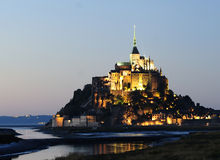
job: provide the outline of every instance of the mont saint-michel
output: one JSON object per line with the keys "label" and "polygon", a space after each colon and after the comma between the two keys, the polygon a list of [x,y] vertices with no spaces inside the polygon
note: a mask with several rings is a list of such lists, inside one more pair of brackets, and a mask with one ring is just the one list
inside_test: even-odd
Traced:
{"label": "mont saint-michel", "polygon": [[74,95],[70,102],[59,111],[47,125],[53,127],[59,127],[94,128],[116,126],[120,127],[131,126],[159,126],[163,125],[170,126],[168,125],[185,126],[210,126],[219,124],[219,112],[213,109],[200,106],[200,103],[195,103],[188,95],[184,96],[174,93],[169,87],[168,79],[164,74],[163,76],[162,68],[157,67],[150,55],[149,57],[142,56],[138,49],[135,30],[135,26],[134,25],[133,47],[129,55],[129,61],[121,62],[117,62],[112,70],[104,76],[92,77],[92,83],[85,85],[83,90],[79,89],[74,92]]}
{"label": "mont saint-michel", "polygon": [[99,0],[24,0],[18,1],[6,0],[0,2],[0,125],[0,160],[220,160],[220,106],[219,95],[220,87],[219,82],[220,54],[220,0],[194,0],[182,1],[166,0],[140,0],[136,1],[128,0],[113,0],[109,1]]}

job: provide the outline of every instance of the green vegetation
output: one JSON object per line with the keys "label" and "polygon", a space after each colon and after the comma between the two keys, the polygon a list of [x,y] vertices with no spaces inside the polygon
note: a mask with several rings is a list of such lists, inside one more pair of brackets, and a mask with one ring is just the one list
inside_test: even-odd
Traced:
{"label": "green vegetation", "polygon": [[170,143],[166,144],[163,146],[159,146],[142,150],[138,150],[136,151],[119,154],[98,155],[92,156],[87,156],[76,154],[72,154],[66,157],[60,157],[55,159],[58,160],[111,160],[213,160],[220,159],[220,132],[212,132],[204,133],[206,132],[203,132],[199,133],[195,133],[188,136],[182,137],[182,139],[175,142]]}

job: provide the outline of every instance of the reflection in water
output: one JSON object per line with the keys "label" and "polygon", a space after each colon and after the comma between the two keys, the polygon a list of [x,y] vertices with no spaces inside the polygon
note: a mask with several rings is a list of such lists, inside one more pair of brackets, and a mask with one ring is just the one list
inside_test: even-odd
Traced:
{"label": "reflection in water", "polygon": [[111,143],[109,144],[94,144],[93,149],[94,147],[93,152],[93,154],[106,154],[113,153],[115,154],[122,153],[130,151],[138,150],[139,148],[139,150],[147,148],[147,145],[142,143]]}
{"label": "reflection in water", "polygon": [[[16,157],[12,158],[12,160],[46,160],[44,159],[50,160],[54,159],[57,157],[66,156],[70,154],[70,153],[85,154],[89,155],[106,154],[112,153],[116,154],[125,152],[132,151],[139,149],[144,149],[148,147],[148,145],[147,145],[142,142],[132,142],[122,143],[116,142],[118,143],[109,143],[87,144],[80,144],[64,145],[50,146],[49,148],[35,152],[30,153],[28,154],[20,155]],[[190,133],[188,132],[181,132],[175,131],[177,132],[163,131],[143,131],[139,132],[130,132],[116,133],[112,132],[84,133],[80,133],[76,134],[76,136],[88,138],[93,137],[131,137],[135,136],[136,137],[147,136],[152,137],[150,136],[167,135],[182,135]],[[22,127],[12,128],[15,129],[18,133],[23,134],[18,137],[25,139],[37,139],[58,138],[52,135],[46,134],[45,134],[41,132],[36,132],[36,129],[26,127],[26,128]]]}
{"label": "reflection in water", "polygon": [[59,146],[54,146],[47,148],[49,149],[40,150],[40,151],[27,154],[21,155],[15,158],[12,158],[12,160],[51,160],[56,158],[57,157],[66,156],[70,154],[70,153],[74,153],[83,154],[91,152],[90,148],[86,146],[80,146],[62,145],[57,145]]}
{"label": "reflection in water", "polygon": [[142,136],[148,137],[152,137],[164,135],[180,135],[189,134],[189,133],[187,130],[186,132],[182,131],[134,131],[132,132],[124,132],[120,133],[116,132],[104,132],[88,133],[75,133],[76,136],[85,137],[103,137],[101,138],[108,137],[144,137]]}
{"label": "reflection in water", "polygon": [[114,154],[121,153],[129,151],[133,151],[139,149],[143,149],[147,147],[147,145],[140,143],[142,142],[138,143],[137,142],[135,143],[118,143],[98,144],[91,144],[85,145],[87,144],[71,145],[61,145],[49,147],[48,149],[43,150],[36,152],[31,153],[23,155],[21,155],[15,158],[12,158],[12,160],[46,160],[44,159],[50,160],[54,159],[57,157],[66,156],[70,154],[71,153],[75,153],[89,155],[105,154],[114,153]]}
{"label": "reflection in water", "polygon": [[19,138],[26,139],[42,139],[55,138],[59,138],[50,134],[45,134],[41,132],[37,132],[37,129],[26,127],[13,127],[12,129],[16,130],[17,133],[22,134],[18,136]]}

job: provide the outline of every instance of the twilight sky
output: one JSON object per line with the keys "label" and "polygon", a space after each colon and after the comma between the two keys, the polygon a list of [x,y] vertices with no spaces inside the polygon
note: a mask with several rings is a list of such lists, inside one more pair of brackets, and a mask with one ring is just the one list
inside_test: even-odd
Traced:
{"label": "twilight sky", "polygon": [[63,1],[59,0],[6,0],[0,2],[0,115],[50,114],[54,114],[72,98],[73,91],[79,88],[83,88],[84,84],[91,83],[92,76],[99,76],[106,75],[112,69],[117,61],[128,61],[130,52],[132,51],[133,25],[136,24],[136,28],[137,46],[142,55],[149,56],[155,61],[156,66],[162,67],[164,73],[169,80],[169,87],[178,94],[185,95],[190,95],[195,102],[199,102],[206,107],[212,107],[216,109],[220,109],[220,86],[219,82],[220,76],[220,1],[216,0],[186,0],[182,1],[176,0],[113,0],[109,1],[97,0],[67,0]]}

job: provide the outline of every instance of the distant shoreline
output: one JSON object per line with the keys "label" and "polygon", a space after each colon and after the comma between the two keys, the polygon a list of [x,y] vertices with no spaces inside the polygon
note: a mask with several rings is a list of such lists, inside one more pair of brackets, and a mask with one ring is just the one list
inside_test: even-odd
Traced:
{"label": "distant shoreline", "polygon": [[45,125],[33,125],[29,124],[31,125],[0,125],[0,127],[4,128],[2,127],[6,128],[17,127],[43,127]]}

